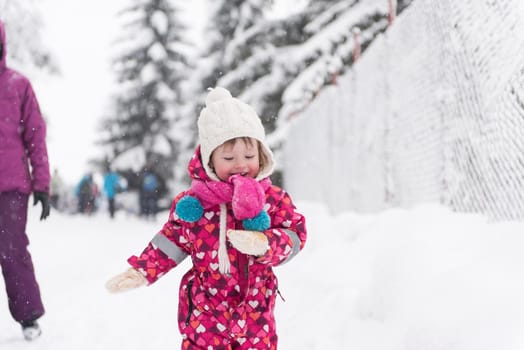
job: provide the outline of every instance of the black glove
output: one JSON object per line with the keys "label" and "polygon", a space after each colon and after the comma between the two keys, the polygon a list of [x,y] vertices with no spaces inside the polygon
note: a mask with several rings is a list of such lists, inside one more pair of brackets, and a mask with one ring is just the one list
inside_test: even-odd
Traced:
{"label": "black glove", "polygon": [[33,195],[34,200],[33,205],[35,205],[40,201],[42,205],[42,212],[40,217],[40,221],[45,219],[49,216],[50,212],[50,208],[49,197],[48,193],[35,191]]}

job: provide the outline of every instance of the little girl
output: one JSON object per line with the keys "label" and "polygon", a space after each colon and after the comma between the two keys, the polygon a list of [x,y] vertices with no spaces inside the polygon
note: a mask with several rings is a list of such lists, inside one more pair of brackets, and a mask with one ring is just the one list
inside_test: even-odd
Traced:
{"label": "little girl", "polygon": [[297,213],[289,195],[280,188],[272,185],[269,178],[274,168],[273,154],[266,144],[264,128],[256,112],[248,105],[235,98],[225,89],[218,87],[210,91],[198,120],[199,144],[188,166],[192,182],[191,187],[174,198],[168,220],[140,255],[130,257],[128,261],[132,268],[110,280],[106,287],[114,293],[153,283],[190,255],[193,266],[182,278],[179,291],[178,325],[183,338],[182,349],[277,349],[274,310],[278,284],[272,268],[290,260],[303,248],[306,238],[305,218]]}

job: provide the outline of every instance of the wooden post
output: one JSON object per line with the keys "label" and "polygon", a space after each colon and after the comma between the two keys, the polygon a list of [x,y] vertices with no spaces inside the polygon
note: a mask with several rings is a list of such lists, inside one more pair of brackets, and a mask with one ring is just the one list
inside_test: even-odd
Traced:
{"label": "wooden post", "polygon": [[396,16],[397,8],[397,0],[388,0],[388,11],[389,9],[388,16],[388,25],[391,26]]}
{"label": "wooden post", "polygon": [[353,56],[352,54],[353,61],[353,65],[360,57],[361,52],[360,33],[360,28],[356,27],[352,29],[353,37]]}

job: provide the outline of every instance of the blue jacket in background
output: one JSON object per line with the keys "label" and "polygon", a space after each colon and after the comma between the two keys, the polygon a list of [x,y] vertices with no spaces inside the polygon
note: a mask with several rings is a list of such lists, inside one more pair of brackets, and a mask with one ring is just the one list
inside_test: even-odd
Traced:
{"label": "blue jacket in background", "polygon": [[103,184],[104,191],[107,197],[110,199],[114,198],[117,192],[120,188],[120,177],[116,172],[112,171],[110,171],[104,175],[104,186]]}

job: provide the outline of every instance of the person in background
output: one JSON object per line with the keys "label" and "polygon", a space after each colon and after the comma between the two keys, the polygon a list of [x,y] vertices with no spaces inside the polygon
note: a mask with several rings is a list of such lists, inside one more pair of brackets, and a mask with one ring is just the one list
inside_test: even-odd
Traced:
{"label": "person in background", "polygon": [[122,192],[122,187],[120,183],[120,177],[117,172],[113,171],[110,166],[107,166],[103,181],[104,181],[103,186],[104,191],[106,196],[108,200],[108,208],[110,217],[114,219],[115,211],[115,200],[116,194]]}
{"label": "person in background", "polygon": [[167,222],[141,253],[128,259],[131,268],[109,280],[106,286],[111,292],[119,292],[154,283],[162,276],[177,266],[189,255],[193,265],[182,279],[179,289],[178,326],[182,336],[182,349],[277,349],[277,339],[274,311],[279,284],[272,268],[291,260],[304,246],[307,237],[304,216],[298,213],[289,195],[282,189],[272,184],[269,178],[274,168],[273,154],[265,142],[265,132],[259,117],[250,106],[233,97],[226,89],[217,87],[209,93],[198,121],[199,144],[190,162],[188,168],[192,181],[191,187],[175,197]]}
{"label": "person in background", "polygon": [[88,173],[82,177],[75,190],[76,195],[78,200],[78,212],[90,215],[96,210],[95,201],[98,194],[98,189],[94,181],[92,173]]}
{"label": "person in background", "polygon": [[4,24],[0,20],[0,261],[11,315],[21,326],[25,339],[30,341],[40,336],[41,330],[37,321],[45,312],[41,297],[39,286],[36,280],[32,258],[28,250],[29,241],[26,231],[29,195],[33,193],[33,205],[40,203],[42,207],[40,220],[46,219],[50,213],[49,192],[50,176],[46,140],[46,125],[40,111],[36,96],[28,79],[20,73],[7,67],[6,62],[6,33]]}
{"label": "person in background", "polygon": [[158,210],[158,203],[160,188],[160,180],[158,175],[154,172],[146,167],[142,172],[139,193],[140,211],[140,215],[146,218],[152,218],[154,219]]}
{"label": "person in background", "polygon": [[63,206],[61,203],[61,197],[65,191],[65,185],[57,169],[54,169],[50,184],[50,203],[53,208],[57,210],[62,210]]}

